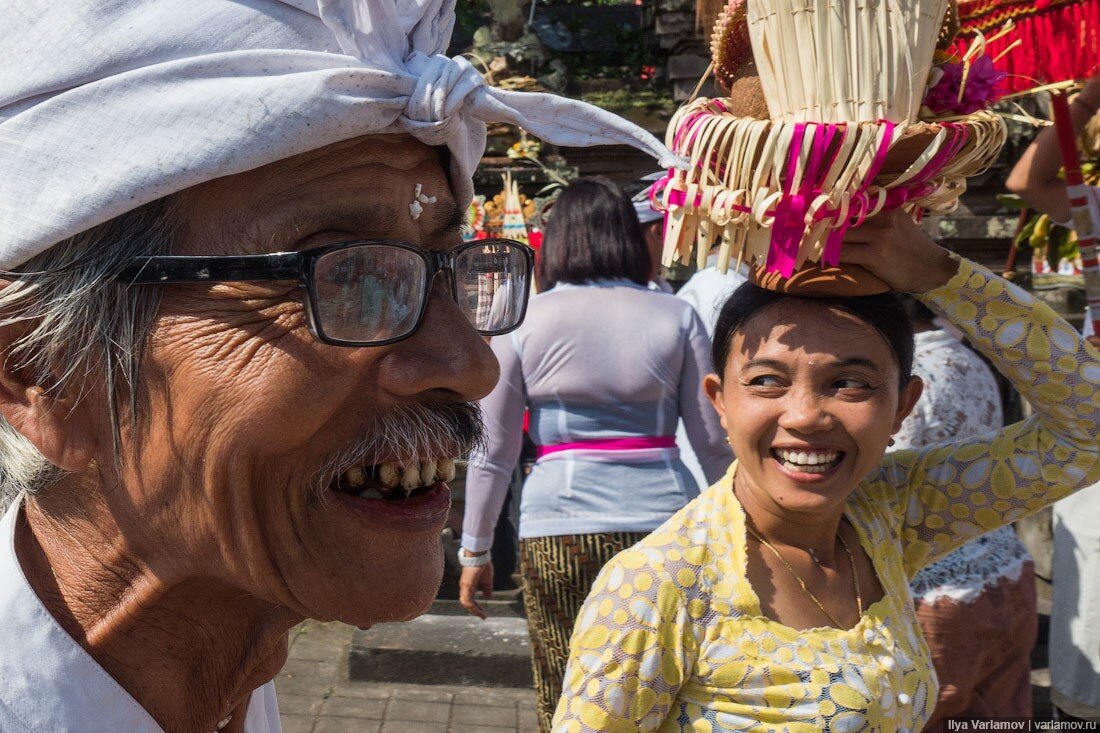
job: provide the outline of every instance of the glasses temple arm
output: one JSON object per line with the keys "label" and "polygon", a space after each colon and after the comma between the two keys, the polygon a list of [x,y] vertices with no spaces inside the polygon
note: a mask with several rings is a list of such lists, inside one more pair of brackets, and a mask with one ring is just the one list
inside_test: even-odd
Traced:
{"label": "glasses temple arm", "polygon": [[224,256],[159,256],[137,257],[117,276],[117,280],[131,284],[161,284],[207,282],[258,281],[301,280],[301,256],[297,252],[254,255]]}

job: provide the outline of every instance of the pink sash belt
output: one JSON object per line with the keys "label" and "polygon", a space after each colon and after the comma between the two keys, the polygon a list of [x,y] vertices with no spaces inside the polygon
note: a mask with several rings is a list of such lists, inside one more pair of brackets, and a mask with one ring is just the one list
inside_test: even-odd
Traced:
{"label": "pink sash belt", "polygon": [[665,436],[652,436],[617,438],[595,439],[550,445],[537,446],[537,457],[541,458],[554,453],[570,450],[624,451],[669,448],[676,448],[676,442],[674,434]]}

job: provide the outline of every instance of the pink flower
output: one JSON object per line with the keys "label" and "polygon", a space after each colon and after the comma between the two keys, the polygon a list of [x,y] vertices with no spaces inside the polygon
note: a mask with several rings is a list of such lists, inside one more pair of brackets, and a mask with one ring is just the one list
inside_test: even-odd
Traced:
{"label": "pink flower", "polygon": [[963,66],[959,63],[950,62],[934,67],[943,73],[935,84],[927,91],[923,104],[937,115],[967,115],[989,107],[999,96],[998,85],[1008,74],[996,69],[988,56],[981,56],[972,62],[961,101],[959,97],[959,89],[962,82]]}

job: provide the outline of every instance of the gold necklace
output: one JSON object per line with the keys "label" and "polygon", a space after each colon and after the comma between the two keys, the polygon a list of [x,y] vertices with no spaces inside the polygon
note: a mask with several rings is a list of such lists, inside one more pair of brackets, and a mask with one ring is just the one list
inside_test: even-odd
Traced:
{"label": "gold necklace", "polygon": [[[755,539],[770,550],[780,561],[787,570],[796,580],[805,594],[810,598],[824,615],[833,623],[835,627],[841,629],[845,628],[824,606],[820,601],[808,588],[804,581],[776,548],[752,527],[746,514],[745,528]],[[843,537],[838,530],[837,537],[849,559],[857,607],[858,616],[862,620],[863,612],[863,605],[859,582],[853,555]]]}

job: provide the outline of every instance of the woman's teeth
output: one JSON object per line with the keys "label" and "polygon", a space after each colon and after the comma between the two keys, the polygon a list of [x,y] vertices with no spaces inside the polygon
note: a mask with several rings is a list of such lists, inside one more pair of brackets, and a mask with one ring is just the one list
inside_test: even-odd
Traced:
{"label": "woman's teeth", "polygon": [[774,453],[781,461],[789,467],[807,473],[823,473],[832,468],[840,456],[840,451],[801,451],[782,449],[775,449]]}
{"label": "woman's teeth", "polygon": [[[393,462],[386,462],[378,465],[375,474],[380,487],[376,492],[384,498],[389,498],[399,487],[403,496],[408,496],[419,488],[433,485],[437,482],[449,482],[455,478],[455,458],[437,459],[430,458],[414,462],[406,466]],[[354,467],[344,472],[341,479],[348,487],[357,488],[367,484],[367,473],[363,467]],[[375,489],[368,489],[358,494],[362,498],[370,498],[376,493]]]}

